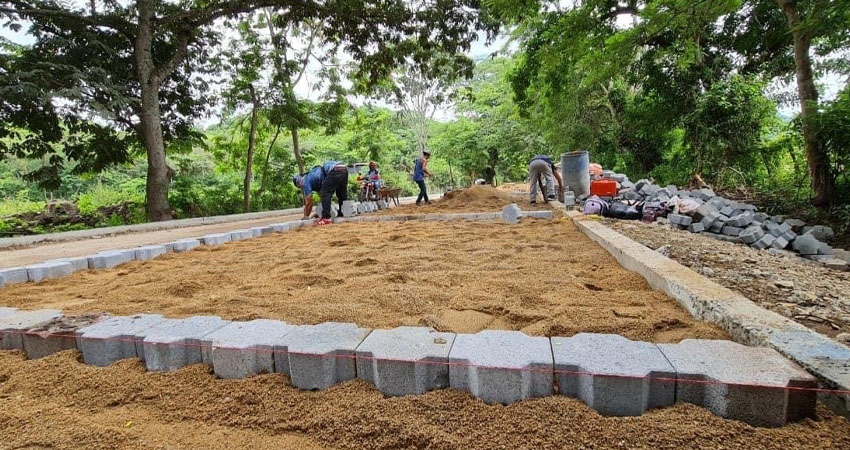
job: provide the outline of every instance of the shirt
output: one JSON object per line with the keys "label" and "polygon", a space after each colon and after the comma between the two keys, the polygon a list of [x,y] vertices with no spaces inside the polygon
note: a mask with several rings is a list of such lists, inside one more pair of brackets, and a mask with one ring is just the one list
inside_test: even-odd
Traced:
{"label": "shirt", "polygon": [[423,168],[423,159],[421,157],[415,160],[415,165],[413,175],[413,181],[425,181],[425,176]]}
{"label": "shirt", "polygon": [[309,171],[303,178],[303,182],[302,191],[304,196],[307,197],[311,195],[315,191],[320,191],[324,176],[323,167],[317,166]]}
{"label": "shirt", "polygon": [[551,158],[547,155],[536,155],[531,159],[531,163],[532,162],[536,160],[542,160],[546,162],[553,170],[554,171],[555,170],[555,166]]}

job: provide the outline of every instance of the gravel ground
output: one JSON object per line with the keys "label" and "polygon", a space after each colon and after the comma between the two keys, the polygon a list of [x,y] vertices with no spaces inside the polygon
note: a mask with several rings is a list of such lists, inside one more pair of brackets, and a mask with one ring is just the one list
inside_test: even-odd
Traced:
{"label": "gravel ground", "polygon": [[829,269],[797,256],[783,254],[777,255],[738,244],[725,243],[706,236],[673,229],[661,224],[649,224],[637,221],[621,221],[608,219],[606,225],[704,275],[724,286],[740,293],[762,306],[785,316],[817,331],[846,343],[850,343],[850,272],[841,272]]}

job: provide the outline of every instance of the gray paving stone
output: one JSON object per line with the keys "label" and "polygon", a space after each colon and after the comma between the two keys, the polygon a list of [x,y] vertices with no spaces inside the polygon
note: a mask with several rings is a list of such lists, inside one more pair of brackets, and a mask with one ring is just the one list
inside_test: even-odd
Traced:
{"label": "gray paving stone", "polygon": [[217,233],[203,236],[199,239],[203,245],[210,246],[222,245],[223,244],[231,241],[231,233]]}
{"label": "gray paving stone", "polygon": [[726,224],[740,228],[746,227],[751,224],[754,220],[754,213],[750,211],[745,211],[745,212],[732,216]]}
{"label": "gray paving stone", "polygon": [[134,249],[135,253],[135,259],[141,261],[150,260],[155,258],[168,252],[167,251],[164,245],[152,245],[146,246],[138,247]]}
{"label": "gray paving stone", "polygon": [[289,223],[277,223],[269,225],[275,233],[280,233],[284,232],[289,231],[290,227]]}
{"label": "gray paving stone", "polygon": [[[517,204],[513,203],[504,207],[502,211],[501,218],[504,222],[511,224],[515,224],[519,222],[523,216],[523,213]],[[477,217],[470,217],[471,219],[475,219]]]}
{"label": "gray paving stone", "polygon": [[230,241],[238,241],[243,240],[250,239],[254,237],[254,235],[252,231],[248,229],[241,229],[239,230],[235,230],[230,232]]}
{"label": "gray paving stone", "polygon": [[78,257],[61,258],[47,261],[45,263],[61,262],[70,263],[73,272],[85,270],[88,270],[89,266],[88,260],[89,256],[82,256]]}
{"label": "gray paving stone", "polygon": [[184,239],[172,242],[172,251],[176,253],[180,253],[189,251],[200,246],[201,244],[200,240],[196,239]]}
{"label": "gray paving stone", "polygon": [[776,237],[772,234],[765,234],[762,238],[755,242],[752,246],[757,249],[762,250],[771,247],[776,239]]}
{"label": "gray paving stone", "polygon": [[[544,219],[552,219],[554,216],[553,211],[526,211],[522,214],[529,217]],[[485,219],[494,219],[499,216],[495,213],[480,213],[478,218]]]}
{"label": "gray paving stone", "polygon": [[257,319],[245,322],[233,322],[206,335],[201,341],[205,352],[209,352],[207,359],[212,363],[215,374],[219,377],[226,379],[240,379],[264,373],[275,373],[275,363],[274,344],[297,327],[278,320]]}
{"label": "gray paving stone", "polygon": [[135,260],[135,251],[131,249],[129,250],[123,249],[121,250],[110,250],[101,252],[91,256],[88,259],[89,269],[93,270],[100,269],[114,268],[120,265]]}
{"label": "gray paving stone", "polygon": [[730,226],[729,225],[722,227],[721,232],[722,234],[730,236],[739,236],[743,230],[742,228],[734,226]]}
{"label": "gray paving stone", "polygon": [[7,307],[0,307],[0,318],[10,316],[18,312],[19,311],[17,308]]}
{"label": "gray paving stone", "polygon": [[68,262],[47,262],[30,266],[27,266],[27,276],[30,281],[37,282],[47,279],[52,279],[59,278],[71,275],[74,271],[73,266]]}
{"label": "gray paving stone", "polygon": [[437,332],[428,327],[398,327],[390,330],[375,330],[367,336],[356,350],[357,377],[373,383],[384,394],[394,396],[420,394],[430,390],[449,387],[448,355],[455,337],[454,333]]}
{"label": "gray paving stone", "polygon": [[61,351],[78,348],[76,334],[78,330],[98,322],[108,317],[104,314],[94,314],[71,316],[61,316],[31,328],[23,336],[23,346],[25,351],[30,359],[38,359]]}
{"label": "gray paving stone", "polygon": [[783,249],[787,247],[789,243],[785,238],[781,237],[777,237],[773,242],[771,245],[772,248],[777,249]]}
{"label": "gray paving stone", "polygon": [[24,350],[23,341],[23,335],[27,330],[62,316],[62,312],[58,310],[42,309],[43,310],[20,311],[11,315],[0,317],[0,350]]}
{"label": "gray paving stone", "polygon": [[14,267],[10,268],[0,269],[0,277],[2,277],[5,284],[9,284],[24,283],[28,281],[28,270],[24,267]]}
{"label": "gray paving stone", "polygon": [[570,338],[556,337],[551,338],[555,369],[555,378],[560,394],[580,399],[602,415],[625,416],[637,416],[652,408],[671,405],[675,402],[676,372],[663,354],[654,343],[633,341],[619,335],[580,333]]}
{"label": "gray paving stone", "polygon": [[691,223],[688,227],[688,231],[692,233],[700,233],[704,231],[705,229],[704,225],[700,222],[693,222],[695,223]]}
{"label": "gray paving stone", "polygon": [[544,337],[532,337],[518,331],[485,330],[474,334],[458,334],[454,341],[449,356],[450,387],[457,389],[467,391],[488,404],[509,404],[526,399],[544,397],[553,394],[553,361],[551,345],[549,339]]}
{"label": "gray paving stone", "polygon": [[77,330],[77,345],[82,354],[86,364],[103,367],[108,366],[119,360],[138,357],[144,361],[142,343],[149,330],[163,322],[163,316],[156,314],[139,314],[141,315],[111,317],[89,326]]}
{"label": "gray paving stone", "polygon": [[742,231],[739,236],[743,242],[749,245],[753,244],[763,237],[764,233],[760,226],[750,226]]}
{"label": "gray paving stone", "polygon": [[792,388],[817,388],[817,380],[802,369],[786,359],[773,349],[749,347],[731,341],[686,339],[677,344],[657,344],[677,372],[677,400],[703,406],[722,417],[743,421],[751,425],[777,427],[791,421],[813,416],[817,398],[816,392],[812,390],[801,390]]}
{"label": "gray paving stone", "polygon": [[207,335],[231,323],[216,316],[196,316],[185,319],[166,319],[158,325],[149,330],[143,342],[144,353],[147,369],[153,371],[174,371],[186,366],[210,361],[205,361],[202,354],[202,339]]}
{"label": "gray paving stone", "polygon": [[794,250],[802,255],[815,255],[819,254],[824,244],[817,239],[814,235],[806,233],[797,237],[792,244]]}
{"label": "gray paving stone", "polygon": [[[288,357],[289,373],[293,386],[307,390],[324,390],[334,384],[356,378],[357,374],[355,358],[355,350],[372,330],[365,328],[361,328],[352,323],[327,322],[316,325],[300,326],[284,338]],[[277,365],[278,354],[276,351],[276,371],[283,372]]]}

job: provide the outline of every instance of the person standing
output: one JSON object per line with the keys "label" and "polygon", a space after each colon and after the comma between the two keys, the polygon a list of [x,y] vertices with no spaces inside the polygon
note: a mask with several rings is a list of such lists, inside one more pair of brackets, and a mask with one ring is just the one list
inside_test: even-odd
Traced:
{"label": "person standing", "polygon": [[304,219],[309,218],[313,207],[313,192],[318,191],[321,199],[322,211],[322,216],[317,225],[331,224],[331,210],[332,198],[335,192],[339,202],[339,216],[342,216],[342,203],[347,200],[348,178],[348,168],[343,164],[333,161],[327,161],[323,165],[314,167],[306,174],[293,177],[293,184],[302,191],[304,202]]}
{"label": "person standing", "polygon": [[425,182],[426,177],[431,177],[431,174],[427,168],[428,161],[431,155],[430,151],[425,150],[420,158],[416,158],[413,175],[413,181],[416,182],[419,187],[420,191],[416,201],[416,205],[419,206],[424,199],[425,204],[430,204],[430,202],[427,194],[427,190]]}
{"label": "person standing", "polygon": [[559,189],[558,193],[563,192],[563,183],[560,173],[556,170],[552,159],[547,155],[537,155],[531,159],[529,166],[530,188],[530,204],[536,204],[538,186],[540,186],[546,202],[557,198],[554,189],[553,177],[557,180]]}

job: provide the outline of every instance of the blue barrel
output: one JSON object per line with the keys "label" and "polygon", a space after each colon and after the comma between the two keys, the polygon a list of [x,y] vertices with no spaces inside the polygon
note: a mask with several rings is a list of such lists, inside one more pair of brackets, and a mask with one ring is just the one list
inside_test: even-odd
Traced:
{"label": "blue barrel", "polygon": [[574,151],[576,152],[564,153],[561,156],[561,163],[563,183],[570,188],[567,189],[574,191],[576,197],[590,194],[589,157],[588,151]]}

